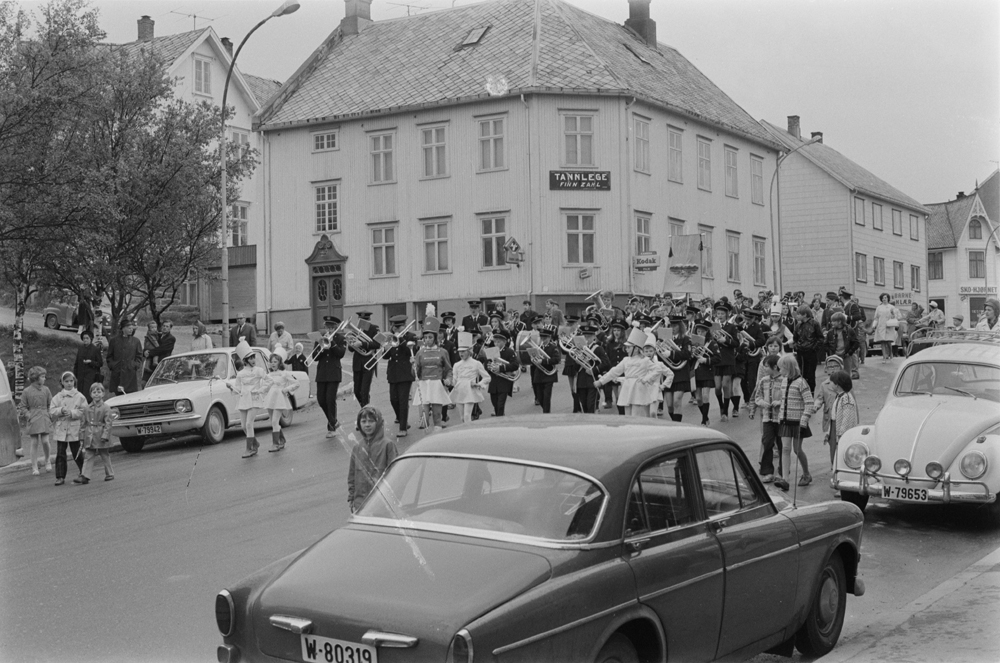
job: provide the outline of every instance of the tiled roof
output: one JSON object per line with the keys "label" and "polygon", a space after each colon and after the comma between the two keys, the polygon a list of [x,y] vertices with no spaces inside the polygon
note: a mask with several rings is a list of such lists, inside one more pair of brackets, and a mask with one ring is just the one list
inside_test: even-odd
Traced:
{"label": "tiled roof", "polygon": [[[342,36],[337,29],[296,74],[285,92],[258,117],[264,128],[370,114],[420,106],[454,103],[486,96],[485,83],[489,77],[505,77],[511,94],[538,92],[571,92],[631,95],[729,130],[768,146],[779,146],[756,121],[679,53],[666,45],[651,49],[632,30],[579,9],[562,0],[493,0],[486,2],[402,18],[371,23],[357,35]],[[472,29],[490,26],[477,45],[457,49]]]}
{"label": "tiled roof", "polygon": [[[822,142],[802,146],[797,152],[850,188],[866,194],[905,206],[911,209],[928,213],[928,209],[914,199],[887,183],[856,163]],[[761,124],[773,136],[789,149],[795,149],[807,142],[762,119]]]}
{"label": "tiled roof", "polygon": [[119,45],[130,53],[136,53],[149,48],[153,49],[156,54],[163,58],[164,62],[171,64],[188,50],[209,28],[158,37],[145,41],[136,41]]}
{"label": "tiled roof", "polygon": [[975,199],[975,195],[970,195],[963,198],[943,203],[932,204],[927,206],[930,214],[927,220],[927,248],[931,250],[938,249],[953,248],[957,246],[957,240],[961,235],[969,218]]}
{"label": "tiled roof", "polygon": [[260,77],[243,73],[244,78],[260,105],[263,106],[278,90],[282,84],[280,81]]}
{"label": "tiled roof", "polygon": [[976,189],[987,215],[991,222],[995,224],[1000,223],[1000,170],[996,170]]}

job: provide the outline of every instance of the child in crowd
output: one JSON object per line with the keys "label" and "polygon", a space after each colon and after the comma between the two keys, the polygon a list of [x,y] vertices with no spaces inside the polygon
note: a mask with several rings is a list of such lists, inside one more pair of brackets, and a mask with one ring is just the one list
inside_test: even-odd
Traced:
{"label": "child in crowd", "polygon": [[[782,439],[782,465],[786,471],[791,472],[790,453],[794,450],[803,471],[797,485],[805,486],[811,483],[807,456],[802,448],[802,431],[809,425],[809,418],[813,405],[813,396],[808,384],[801,375],[795,355],[787,355],[778,359],[778,367],[780,372],[778,400],[779,414],[779,433]],[[784,484],[787,477],[782,476]]]}
{"label": "child in crowd", "polygon": [[809,413],[810,416],[821,409],[823,414],[822,427],[824,434],[824,444],[830,444],[830,431],[831,415],[834,403],[837,397],[836,389],[830,378],[834,373],[843,369],[843,362],[840,357],[834,355],[827,358],[824,365],[828,378],[817,387],[813,405]]}
{"label": "child in crowd", "polygon": [[56,486],[64,485],[67,472],[66,452],[68,448],[81,474],[83,469],[80,440],[81,424],[88,404],[85,396],[76,389],[76,376],[68,371],[62,374],[61,381],[63,388],[51,401],[49,413],[54,423],[54,431],[53,435],[57,445],[56,462]]}
{"label": "child in crowd", "polygon": [[50,460],[51,449],[49,439],[53,427],[49,412],[52,400],[51,392],[45,384],[46,370],[38,365],[30,369],[27,376],[29,383],[22,392],[19,412],[19,416],[22,421],[22,431],[30,436],[29,457],[32,469],[32,475],[40,475],[39,467],[36,463],[36,456],[39,445],[43,454],[46,472],[50,472],[52,468]]}
{"label": "child in crowd", "polygon": [[287,359],[285,363],[290,371],[297,372],[304,372],[308,373],[307,359],[304,353],[304,348],[302,343],[296,343],[294,346],[294,351]]}
{"label": "child in crowd", "polygon": [[284,411],[292,409],[287,394],[295,388],[295,378],[285,368],[283,357],[286,351],[283,346],[278,345],[270,358],[270,371],[263,380],[261,389],[265,392],[263,407],[269,410],[272,433],[272,447],[267,451],[275,453],[284,449],[286,440],[281,429],[280,421]]}
{"label": "child in crowd", "polygon": [[352,514],[358,510],[386,469],[398,455],[397,447],[393,441],[385,439],[383,416],[377,408],[367,405],[360,410],[357,417],[357,427],[361,435],[361,440],[352,448],[348,474],[348,501]]}
{"label": "child in crowd", "polygon": [[100,456],[104,467],[106,482],[115,479],[110,457],[110,438],[113,419],[110,408],[104,401],[105,392],[102,384],[96,383],[91,386],[91,403],[87,406],[83,423],[82,440],[85,453],[85,457],[80,476],[72,481],[77,484],[88,484],[96,456]]}
{"label": "child in crowd", "polygon": [[[764,483],[774,483],[783,490],[788,490],[789,484],[783,479],[782,446],[775,403],[779,402],[778,385],[778,364],[779,358],[777,354],[770,354],[761,362],[758,381],[752,396],[753,404],[750,414],[751,420],[758,408],[761,412],[762,435],[761,440],[760,474]],[[779,465],[777,478],[775,477],[774,458],[775,445],[778,449]]]}
{"label": "child in crowd", "polygon": [[245,340],[239,343],[235,350],[237,357],[234,363],[238,373],[234,379],[226,382],[227,387],[239,395],[237,407],[240,414],[241,425],[246,437],[246,450],[242,457],[247,459],[258,454],[259,445],[255,437],[255,425],[256,410],[264,407],[262,388],[262,384],[267,372],[261,367],[255,366],[256,356]]}
{"label": "child in crowd", "polygon": [[491,382],[491,377],[481,362],[472,357],[473,334],[466,332],[458,332],[458,348],[460,359],[453,367],[452,375],[454,383],[454,387],[451,396],[452,403],[462,405],[462,422],[471,422],[474,405],[484,400],[483,392]]}
{"label": "child in crowd", "polygon": [[859,425],[859,416],[858,407],[853,392],[853,380],[848,372],[841,370],[833,373],[829,378],[838,394],[831,412],[829,438],[831,465],[834,465],[839,439],[850,429]]}

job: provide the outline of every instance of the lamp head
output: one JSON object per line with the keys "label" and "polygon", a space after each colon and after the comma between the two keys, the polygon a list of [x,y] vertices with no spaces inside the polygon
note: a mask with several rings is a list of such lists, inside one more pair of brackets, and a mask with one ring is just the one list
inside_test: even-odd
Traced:
{"label": "lamp head", "polygon": [[279,17],[293,13],[300,8],[300,3],[296,0],[286,0],[270,15],[273,17]]}

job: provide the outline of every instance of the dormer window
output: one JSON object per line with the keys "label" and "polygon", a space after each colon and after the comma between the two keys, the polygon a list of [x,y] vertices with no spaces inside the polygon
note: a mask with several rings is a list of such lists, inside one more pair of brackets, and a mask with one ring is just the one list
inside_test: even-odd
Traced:
{"label": "dormer window", "polygon": [[471,46],[479,43],[479,42],[488,30],[490,26],[476,28],[471,30],[463,42],[461,47]]}
{"label": "dormer window", "polygon": [[977,219],[972,219],[969,223],[969,239],[982,239],[982,227],[980,221]]}

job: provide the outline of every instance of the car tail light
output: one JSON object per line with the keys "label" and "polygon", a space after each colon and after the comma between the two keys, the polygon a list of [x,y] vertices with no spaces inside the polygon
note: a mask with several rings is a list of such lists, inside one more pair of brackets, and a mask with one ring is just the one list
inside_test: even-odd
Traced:
{"label": "car tail light", "polygon": [[876,473],[881,469],[881,461],[879,457],[872,455],[864,458],[864,465],[865,469],[869,472]]}
{"label": "car tail light", "polygon": [[187,399],[182,399],[175,402],[175,411],[179,413],[183,413],[190,412],[194,409],[191,401]]}
{"label": "car tail light", "polygon": [[227,636],[231,635],[234,623],[234,605],[232,597],[227,590],[222,590],[217,594],[215,602],[215,610],[217,625],[222,635]]}
{"label": "car tail light", "polygon": [[861,467],[864,460],[869,454],[868,447],[862,443],[855,443],[848,446],[844,454],[844,462],[849,468],[857,470]]}
{"label": "car tail light", "polygon": [[928,477],[934,479],[939,479],[943,475],[944,471],[943,467],[940,463],[932,461],[933,462],[928,463],[925,469],[925,471]]}
{"label": "car tail light", "polygon": [[973,451],[968,453],[963,457],[960,465],[960,469],[962,473],[966,478],[975,480],[981,477],[985,474],[987,467],[987,461],[986,456],[981,452],[977,451]]}
{"label": "car tail light", "polygon": [[904,477],[908,476],[911,470],[911,464],[905,459],[898,459],[894,464],[893,468],[896,473],[901,476]]}
{"label": "car tail light", "polygon": [[461,629],[453,639],[449,648],[447,662],[450,663],[473,663],[473,646],[471,636],[466,629]]}

